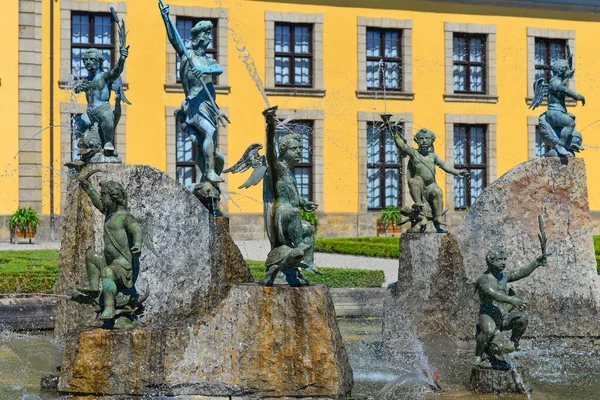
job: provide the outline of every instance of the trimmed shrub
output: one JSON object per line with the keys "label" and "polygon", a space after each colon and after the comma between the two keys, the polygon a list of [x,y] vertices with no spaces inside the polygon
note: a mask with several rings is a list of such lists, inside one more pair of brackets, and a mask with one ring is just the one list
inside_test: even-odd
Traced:
{"label": "trimmed shrub", "polygon": [[58,250],[31,250],[27,251],[0,251],[0,293],[52,293],[54,284],[57,278],[59,254]]}
{"label": "trimmed shrub", "polygon": [[366,256],[373,257],[394,258],[398,258],[400,250],[399,238],[391,237],[377,237],[373,238],[367,237],[362,238],[322,238],[316,239],[315,247],[315,251],[319,252]]}

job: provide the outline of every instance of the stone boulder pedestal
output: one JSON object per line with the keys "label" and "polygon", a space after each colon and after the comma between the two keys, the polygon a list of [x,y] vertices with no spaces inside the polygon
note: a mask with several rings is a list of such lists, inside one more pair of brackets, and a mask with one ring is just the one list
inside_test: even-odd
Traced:
{"label": "stone boulder pedestal", "polygon": [[350,395],[352,387],[352,373],[338,327],[332,301],[327,287],[322,285],[298,288],[282,287],[265,287],[251,283],[234,286],[221,304],[209,314],[189,324],[159,329],[150,327],[127,330],[95,330],[68,334],[58,390],[77,394],[126,395],[135,396],[151,395],[172,396],[196,395],[205,396],[241,396],[245,398],[286,397],[343,399]]}
{"label": "stone boulder pedestal", "polygon": [[469,388],[472,392],[479,393],[515,394],[525,394],[530,392],[529,377],[529,369],[522,367],[518,367],[514,370],[499,370],[488,368],[478,368],[474,367],[471,372]]}

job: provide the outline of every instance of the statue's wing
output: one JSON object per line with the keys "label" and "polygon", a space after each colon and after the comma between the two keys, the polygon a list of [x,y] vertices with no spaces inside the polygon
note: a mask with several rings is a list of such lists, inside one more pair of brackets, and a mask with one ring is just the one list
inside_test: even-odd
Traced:
{"label": "statue's wing", "polygon": [[470,300],[476,293],[476,284],[465,279],[460,283],[458,304],[454,314],[456,314],[466,307]]}
{"label": "statue's wing", "polygon": [[138,222],[142,229],[142,244],[153,254],[158,258],[160,258],[154,246],[153,240],[154,234],[154,225],[150,214],[147,214],[143,217],[137,218]]}
{"label": "statue's wing", "polygon": [[231,167],[223,171],[226,173],[238,173],[247,171],[251,167],[254,169],[251,175],[247,181],[238,188],[247,188],[258,184],[264,177],[266,170],[266,159],[264,155],[260,155],[259,152],[263,147],[263,145],[259,143],[252,143],[246,150],[244,154],[238,162]]}
{"label": "statue's wing", "polygon": [[131,104],[126,97],[124,93],[122,79],[120,75],[117,79],[112,82],[111,89],[115,92],[117,101],[122,101],[129,105],[131,105]]}
{"label": "statue's wing", "polygon": [[544,78],[538,78],[534,83],[534,96],[531,104],[528,109],[534,109],[538,107],[543,101],[544,97],[548,95],[549,90],[549,85],[546,83]]}

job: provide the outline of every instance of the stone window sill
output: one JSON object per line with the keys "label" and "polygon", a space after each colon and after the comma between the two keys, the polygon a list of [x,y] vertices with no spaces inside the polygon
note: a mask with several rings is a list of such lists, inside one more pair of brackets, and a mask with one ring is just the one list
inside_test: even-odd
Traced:
{"label": "stone window sill", "polygon": [[444,100],[448,102],[469,102],[492,103],[498,103],[498,96],[494,96],[482,94],[472,94],[464,93],[456,94],[444,94]]}
{"label": "stone window sill", "polygon": [[277,87],[273,88],[265,88],[266,95],[283,96],[288,96],[311,97],[325,97],[326,93],[325,89],[306,88],[300,87]]}
{"label": "stone window sill", "polygon": [[382,92],[384,91],[366,90],[356,90],[356,97],[360,99],[384,99],[405,100],[414,100],[415,94],[410,92],[390,91]]}
{"label": "stone window sill", "polygon": [[[184,93],[184,91],[180,83],[176,84],[165,84],[164,87],[165,92],[170,93]],[[229,86],[215,86],[215,92],[218,94],[229,94],[231,91],[231,87]]]}
{"label": "stone window sill", "polygon": [[[568,106],[576,106],[578,102],[572,99],[568,98],[569,99],[565,99],[565,105]],[[526,103],[527,105],[531,105],[533,98],[531,97],[527,97],[526,99]],[[540,105],[548,106],[547,98],[544,98],[544,99]]]}
{"label": "stone window sill", "polygon": [[[62,89],[68,89],[69,87],[69,82],[65,81],[59,81],[58,84],[59,88]],[[124,91],[128,90],[129,89],[129,85],[127,82],[123,82],[123,87]]]}

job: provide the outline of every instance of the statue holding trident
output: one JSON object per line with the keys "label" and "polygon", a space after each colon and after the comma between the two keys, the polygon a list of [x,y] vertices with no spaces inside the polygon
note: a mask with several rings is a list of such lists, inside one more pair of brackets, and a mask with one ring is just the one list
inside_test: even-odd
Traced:
{"label": "statue holding trident", "polygon": [[227,117],[219,112],[219,108],[215,101],[216,94],[213,84],[213,76],[222,74],[223,70],[217,61],[207,55],[206,50],[212,39],[211,33],[212,23],[208,21],[199,21],[191,31],[192,40],[191,49],[187,49],[173,22],[170,17],[169,5],[165,5],[162,0],[159,0],[158,4],[167,31],[168,39],[181,59],[180,73],[181,81],[186,97],[181,107],[175,114],[181,125],[182,130],[191,136],[193,142],[199,149],[196,159],[196,168],[201,173],[200,186],[212,186],[211,190],[213,197],[218,199],[219,193],[217,184],[224,181],[220,176],[224,165],[224,158],[221,152],[215,146],[219,124],[225,126],[229,121]]}

